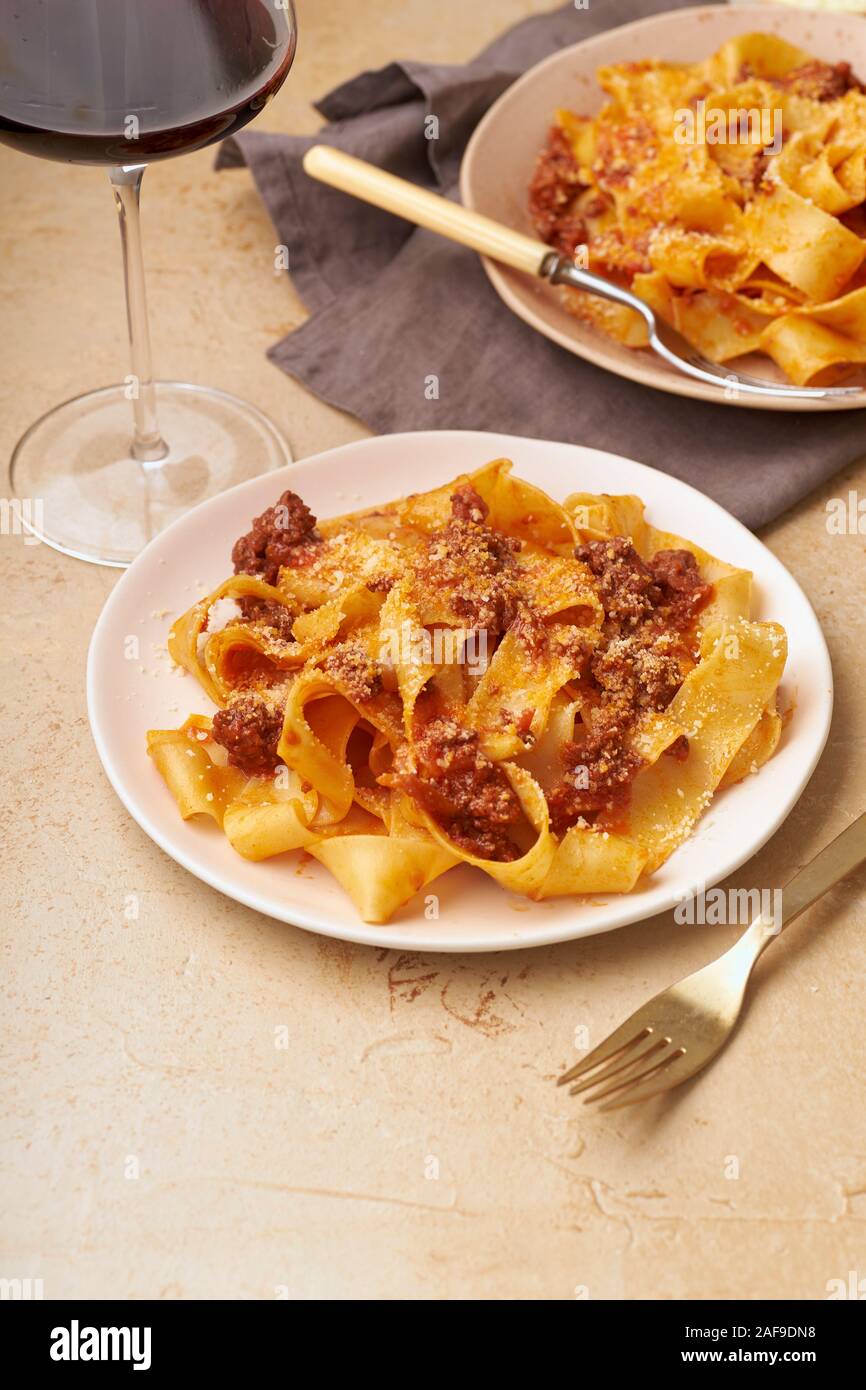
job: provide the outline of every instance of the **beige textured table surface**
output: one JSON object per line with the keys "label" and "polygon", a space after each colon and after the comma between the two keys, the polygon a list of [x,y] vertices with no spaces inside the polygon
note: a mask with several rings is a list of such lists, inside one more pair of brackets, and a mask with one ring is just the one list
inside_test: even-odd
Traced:
{"label": "beige textured table surface", "polygon": [[[170,861],[131,821],[106,781],[90,739],[82,684],[88,637],[117,575],[5,537],[2,541],[3,810],[3,1219],[0,1276],[43,1278],[46,1297],[273,1298],[280,1288],[294,1298],[575,1298],[787,1296],[825,1298],[828,1279],[866,1274],[866,1123],[863,1094],[866,878],[839,888],[787,933],[760,965],[746,1024],[714,1068],[665,1104],[598,1117],[554,1089],[551,1077],[574,1058],[574,1027],[585,1024],[595,1041],[644,998],[725,948],[736,928],[679,928],[669,915],[575,945],[488,957],[418,957],[332,942],[264,919],[214,893]],[[265,362],[264,349],[305,314],[288,282],[273,278],[273,232],[246,171],[215,176],[209,152],[157,166],[145,178],[145,231],[155,352],[160,376],[209,382],[257,402],[285,430],[297,458],[361,436],[364,428],[320,403]],[[126,373],[118,233],[104,175],[0,152],[2,332],[0,336],[0,451],[5,459],[24,427],[52,403]],[[836,715],[825,757],[790,820],[735,883],[776,884],[866,806],[866,537],[827,534],[825,501],[866,485],[866,467],[853,467],[771,529],[766,539],[811,597],[830,642],[837,683]],[[460,62],[515,20],[546,6],[527,0],[300,0],[301,47],[295,70],[259,128],[310,132],[318,123],[308,101],[358,70],[401,56]],[[140,896],[139,921],[124,920],[128,894]],[[278,1026],[289,1027],[289,1049],[274,1047]],[[748,429],[748,417],[732,411],[731,428]]]}

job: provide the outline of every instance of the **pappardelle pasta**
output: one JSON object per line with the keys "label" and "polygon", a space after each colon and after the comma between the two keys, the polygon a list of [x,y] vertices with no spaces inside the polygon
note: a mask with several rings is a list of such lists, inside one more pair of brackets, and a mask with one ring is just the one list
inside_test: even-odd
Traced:
{"label": "pappardelle pasta", "polygon": [[174,660],[195,676],[218,712],[191,715],[179,729],[150,731],[147,748],[184,817],[211,817],[237,852],[252,861],[303,849],[333,873],[366,921],[383,922],[435,879],[460,863],[472,865],[511,892],[539,900],[558,895],[629,892],[688,836],[717,789],[757,770],[776,748],[782,726],[775,698],[786,657],[786,636],[779,624],[750,621],[750,574],[647,522],[638,497],[576,494],[560,505],[499,458],[441,488],[321,523],[292,491],[258,517],[233,548],[234,574],[174,623],[168,645]]}
{"label": "pappardelle pasta", "polygon": [[[589,268],[630,288],[713,362],[723,363],[749,353],[766,354],[797,385],[828,386],[866,362],[866,93],[847,63],[827,64],[776,36],[753,33],[732,38],[707,60],[687,65],[648,60],[601,67],[597,79],[610,99],[596,118],[559,109],[530,186],[530,211],[541,238],[568,256],[582,248]],[[646,326],[635,312],[573,289],[562,290],[568,307],[578,317],[632,349],[646,345]]]}

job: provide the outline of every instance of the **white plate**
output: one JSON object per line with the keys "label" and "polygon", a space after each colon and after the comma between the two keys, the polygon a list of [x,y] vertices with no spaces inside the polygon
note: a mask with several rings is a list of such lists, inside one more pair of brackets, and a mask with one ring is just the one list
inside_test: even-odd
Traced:
{"label": "white plate", "polygon": [[[122,577],[109,598],[94,631],[88,659],[88,704],[94,739],[107,774],[127,809],[149,836],[183,867],[225,894],[279,920],[346,940],[423,951],[486,951],[541,945],[599,933],[665,910],[698,885],[715,883],[742,864],[770,837],[794,805],[816,765],[827,736],[832,708],[832,676],[825,641],[808,600],[783,566],[747,529],[707,497],[672,477],[623,458],[588,448],[478,432],[443,431],[386,436],[349,444],[243,484],[200,505],[156,537]],[[646,887],[630,895],[531,902],[508,895],[482,873],[461,865],[430,887],[439,897],[439,919],[427,920],[420,895],[384,927],[364,924],[336,882],[313,860],[300,867],[295,854],[255,864],[238,857],[212,822],[182,822],[173,798],[144,750],[147,729],[178,726],[190,711],[210,713],[210,703],[193,677],[172,668],[163,646],[173,618],[231,573],[230,548],[252,519],[290,486],[322,517],[389,500],[414,489],[433,488],[500,455],[512,458],[517,473],[561,499],[574,490],[637,494],[645,500],[651,522],[680,533],[756,576],[756,617],[777,619],[786,627],[791,650],[784,684],[796,701],[778,753],[756,776],[716,797],[692,839],[678,849]]]}
{"label": "white plate", "polygon": [[[557,106],[577,110],[582,114],[596,114],[606,99],[595,75],[600,65],[650,58],[689,63],[706,58],[734,35],[758,31],[779,35],[826,62],[849,61],[861,78],[866,77],[866,20],[859,16],[829,11],[813,12],[755,5],[739,7],[716,5],[656,14],[607,31],[557,52],[530,69],[493,104],[473,133],[462,160],[460,188],[463,204],[510,226],[535,236],[527,208],[528,188],[538,152],[543,148]],[[558,289],[547,283],[484,258],[485,271],[502,299],[520,318],[569,351],[622,376],[671,393],[744,407],[792,411],[866,408],[866,391],[852,398],[792,400],[739,396],[688,378],[662,362],[649,349],[630,350],[568,314]],[[755,354],[735,360],[731,367],[770,381],[785,382],[785,376],[768,357]]]}

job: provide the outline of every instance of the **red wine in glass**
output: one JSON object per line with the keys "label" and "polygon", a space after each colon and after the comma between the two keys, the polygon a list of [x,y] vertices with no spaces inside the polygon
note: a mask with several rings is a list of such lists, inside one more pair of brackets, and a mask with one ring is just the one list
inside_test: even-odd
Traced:
{"label": "red wine in glass", "polygon": [[[43,539],[68,553],[103,563],[125,565],[155,532],[195,502],[288,460],[283,438],[258,410],[224,393],[182,383],[155,383],[152,378],[140,237],[139,192],[146,164],[195,151],[233,134],[255,118],[283,82],[294,59],[297,30],[291,0],[0,0],[0,142],[24,153],[67,163],[107,166],[121,220],[133,370],[122,385],[88,393],[53,410],[27,432],[16,449],[11,469],[15,495],[38,505]],[[118,449],[118,429],[131,433],[128,447]]]}
{"label": "red wine in glass", "polygon": [[112,166],[134,158],[147,161],[185,153],[230,135],[254,118],[284,79],[294,57],[294,28],[269,0],[67,0],[0,0],[0,140],[24,152],[67,162]]}

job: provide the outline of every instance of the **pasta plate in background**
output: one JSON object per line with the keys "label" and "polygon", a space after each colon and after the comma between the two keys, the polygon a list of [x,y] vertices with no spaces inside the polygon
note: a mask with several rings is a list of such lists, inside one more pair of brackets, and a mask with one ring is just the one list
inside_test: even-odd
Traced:
{"label": "pasta plate in background", "polygon": [[[723,363],[754,352],[771,358],[794,384],[813,386],[829,385],[866,363],[866,93],[846,62],[824,63],[779,36],[752,32],[729,39],[713,56],[692,64],[645,60],[601,66],[597,79],[610,100],[595,118],[560,109],[531,181],[530,208],[538,234],[563,253],[583,255],[590,269],[629,287],[712,361]],[[628,347],[646,344],[645,324],[633,311],[571,289],[562,291],[573,314]]]}
{"label": "pasta plate in background", "polygon": [[499,459],[442,487],[334,520],[317,522],[297,495],[286,491],[233,546],[234,574],[174,623],[169,650],[218,707],[215,716],[192,715],[177,729],[150,730],[147,748],[184,817],[210,817],[239,854],[252,862],[301,849],[320,861],[347,891],[364,921],[385,922],[407,901],[459,863],[472,865],[510,892],[538,900],[567,895],[629,892],[688,836],[717,790],[755,771],[773,754],[782,728],[775,697],[787,654],[785,633],[777,623],[751,621],[751,575],[646,522],[638,498],[575,493],[560,505]]}

